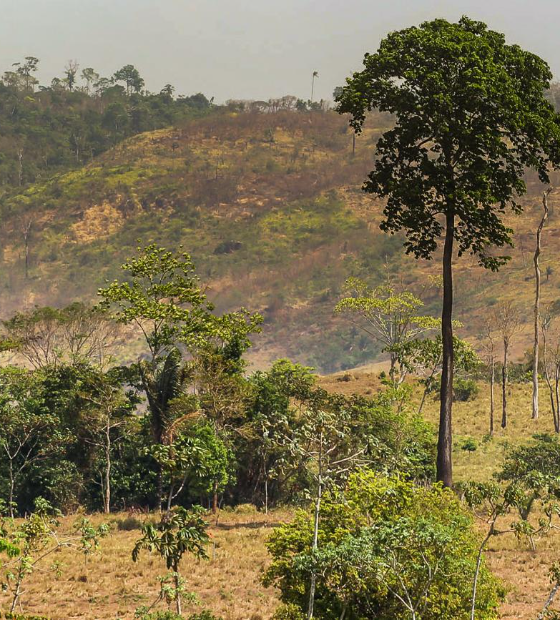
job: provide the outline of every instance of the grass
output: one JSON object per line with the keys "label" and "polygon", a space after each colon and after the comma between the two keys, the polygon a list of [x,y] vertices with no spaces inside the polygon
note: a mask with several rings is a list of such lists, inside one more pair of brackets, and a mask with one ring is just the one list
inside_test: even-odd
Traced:
{"label": "grass", "polygon": [[[501,466],[506,448],[528,442],[535,433],[554,433],[553,423],[546,386],[540,385],[540,415],[538,420],[531,420],[531,384],[510,384],[508,391],[508,423],[506,429],[501,429],[501,396],[500,387],[496,385],[495,400],[495,432],[493,438],[488,439],[489,415],[489,384],[479,383],[479,395],[472,401],[455,403],[453,416],[454,438],[454,481],[469,480],[488,481]],[[501,607],[502,618],[508,620],[533,620],[542,607],[550,589],[548,572],[554,562],[560,559],[560,530],[553,529],[548,535],[540,539],[535,553],[523,542],[518,541],[511,533],[491,538],[485,557],[490,567],[502,580],[508,592],[505,603]],[[352,394],[373,395],[380,389],[379,371],[384,367],[380,364],[368,369],[335,374],[322,379],[321,383],[326,389]],[[430,398],[425,406],[423,416],[436,427],[439,414],[439,402]],[[497,530],[506,530],[515,517],[505,515],[498,523]],[[472,438],[477,446],[475,451],[462,450],[466,438]],[[419,400],[422,392],[417,387],[414,392],[413,410]],[[482,520],[478,522],[481,532],[486,530],[486,524]]]}
{"label": "grass", "polygon": [[[90,620],[132,619],[136,607],[151,604],[157,597],[159,589],[158,577],[167,572],[161,559],[143,552],[138,564],[131,561],[131,550],[139,535],[142,522],[155,517],[134,513],[120,513],[108,516],[92,515],[93,524],[108,522],[112,526],[109,536],[101,540],[100,552],[90,558],[86,567],[81,553],[75,549],[64,549],[52,557],[59,569],[58,575],[47,566],[33,575],[25,588],[23,603],[26,612],[46,615],[55,620],[82,618]],[[265,515],[248,506],[241,506],[234,510],[225,510],[220,513],[218,525],[213,523],[210,528],[209,560],[198,562],[186,557],[181,570],[187,580],[187,589],[196,593],[199,603],[187,605],[186,614],[207,609],[227,620],[270,618],[278,602],[276,592],[260,585],[260,576],[268,561],[265,541],[274,526],[291,518],[291,509],[281,509]],[[455,429],[454,456],[456,480],[476,479],[488,480],[499,467],[507,446],[521,444],[537,432],[552,432],[552,424],[543,388],[541,392],[541,418],[531,421],[530,384],[512,384],[510,390],[509,426],[504,430],[497,425],[495,436],[487,442],[488,394],[482,383],[479,395],[471,402],[455,403]],[[539,539],[535,553],[522,541],[517,541],[511,533],[491,538],[486,554],[488,565],[502,580],[508,593],[501,610],[503,620],[532,620],[541,608],[549,590],[548,571],[553,562],[560,557],[560,531],[552,530],[551,534]],[[320,383],[327,389],[348,393],[373,394],[380,388],[378,368],[348,372],[322,378]],[[426,418],[434,423],[437,418],[437,402],[429,401],[425,409]],[[61,532],[71,533],[75,515],[62,518]],[[466,438],[473,438],[477,449],[471,452],[460,448]],[[504,516],[497,529],[508,529],[513,516]],[[0,593],[0,605],[6,609],[7,597]],[[487,527],[481,519],[479,526],[482,532]]]}
{"label": "grass", "polygon": [[[94,515],[90,518],[95,525],[104,522],[111,524],[110,534],[102,539],[99,552],[90,557],[86,567],[82,554],[76,549],[63,549],[55,554],[43,568],[32,575],[24,588],[23,609],[28,614],[46,615],[53,620],[80,618],[91,620],[132,619],[136,608],[150,604],[157,598],[159,590],[158,576],[167,574],[164,561],[143,551],[137,564],[131,561],[131,552],[135,542],[140,536],[140,523],[152,516],[120,513],[111,515]],[[198,603],[186,605],[185,615],[209,609],[226,619],[243,618],[255,620],[269,617],[277,604],[275,592],[260,585],[260,574],[267,561],[265,540],[274,525],[290,516],[289,512],[281,510],[265,515],[244,507],[237,511],[221,511],[218,525],[210,526],[211,542],[208,549],[210,558],[199,562],[186,556],[180,568],[187,581],[186,589],[197,594]],[[73,534],[74,515],[62,518],[60,536]],[[7,594],[0,594],[0,605],[3,610],[9,608]],[[57,570],[52,567],[55,561]]]}

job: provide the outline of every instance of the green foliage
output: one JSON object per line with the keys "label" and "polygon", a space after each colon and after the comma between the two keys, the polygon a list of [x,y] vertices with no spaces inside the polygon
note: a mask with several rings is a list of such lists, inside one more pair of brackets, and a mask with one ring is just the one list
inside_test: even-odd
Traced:
{"label": "green foliage", "polygon": [[100,539],[108,535],[109,531],[109,527],[107,524],[103,523],[98,526],[94,526],[89,519],[85,517],[81,517],[74,525],[74,529],[80,534],[79,547],[80,550],[84,556],[84,562],[87,564],[88,557],[93,554],[99,549],[100,543]]}
{"label": "green foliage", "polygon": [[485,267],[496,269],[507,259],[490,253],[488,248],[511,244],[511,231],[500,219],[509,206],[515,213],[522,209],[516,198],[525,191],[524,173],[526,166],[535,169],[543,183],[549,183],[548,166],[560,164],[560,126],[557,115],[543,96],[553,76],[544,60],[514,45],[507,45],[502,34],[490,30],[482,23],[463,17],[457,24],[439,19],[389,34],[381,43],[378,52],[364,56],[365,69],[348,79],[338,98],[338,111],[351,114],[351,126],[360,132],[367,112],[374,108],[394,114],[397,124],[378,141],[376,164],[365,185],[365,190],[388,199],[382,229],[392,233],[403,229],[407,235],[406,250],[418,257],[431,257],[444,228],[437,215],[442,213],[459,219],[453,231],[460,253],[472,252]]}
{"label": "green foliage", "polygon": [[184,596],[192,600],[195,596],[185,591],[185,582],[179,573],[180,564],[184,554],[192,554],[198,559],[207,558],[205,547],[209,539],[206,529],[208,524],[204,520],[202,516],[204,511],[198,506],[190,510],[180,507],[163,514],[160,523],[156,526],[150,523],[146,524],[143,528],[143,536],[136,543],[132,552],[132,560],[137,562],[141,549],[160,555],[166,562],[167,567],[170,573],[160,578],[160,594],[158,600],[164,600],[169,604],[174,601],[176,605],[177,614],[181,615],[181,603]]}
{"label": "green foliage", "polygon": [[190,97],[174,98],[168,94],[140,94],[144,82],[133,66],[127,65],[115,73],[114,80],[124,80],[128,92],[89,68],[83,69],[81,77],[85,85],[77,87],[77,66],[70,62],[66,69],[64,78],[55,78],[50,86],[40,86],[36,91],[37,81],[34,75],[39,63],[37,58],[27,57],[23,63],[17,63],[17,71],[6,71],[0,83],[0,143],[3,155],[0,159],[0,178],[2,186],[22,186],[39,178],[81,165],[93,156],[103,153],[121,139],[149,130],[165,127],[173,123],[207,114],[211,111],[211,103],[201,94]]}
{"label": "green foliage", "polygon": [[46,616],[42,616],[30,614],[20,614],[16,613],[6,612],[4,616],[5,620],[51,620]]}
{"label": "green foliage", "polygon": [[[391,354],[391,365],[390,376],[396,383],[402,383],[409,368],[407,362],[411,357],[405,355],[405,349],[410,349],[413,343],[420,343],[419,336],[438,327],[441,323],[438,319],[418,314],[424,303],[409,291],[400,291],[390,282],[372,289],[364,282],[356,278],[351,278],[346,282],[345,293],[351,295],[340,300],[335,308],[335,312],[349,315],[367,334],[381,343],[383,350]],[[401,365],[397,376],[396,361]]]}
{"label": "green foliage", "polygon": [[165,559],[167,568],[177,573],[182,558],[185,553],[193,554],[196,558],[206,558],[206,553],[204,548],[209,539],[206,530],[207,524],[202,517],[203,512],[199,507],[189,510],[179,507],[163,516],[159,524],[155,526],[149,523],[143,527],[143,536],[136,543],[132,553],[133,562],[137,560],[142,549],[156,553]]}
{"label": "green foliage", "polygon": [[467,402],[475,399],[479,392],[479,387],[477,383],[474,379],[465,379],[460,377],[454,380],[453,389],[453,395],[455,400],[461,402]]}
{"label": "green foliage", "polygon": [[[327,494],[322,505],[318,552],[311,553],[312,524],[310,515],[302,510],[292,522],[276,528],[267,545],[273,560],[264,577],[265,584],[278,586],[282,602],[302,610],[306,609],[306,586],[311,569],[317,573],[316,613],[324,618],[339,618],[343,610],[348,618],[410,618],[412,611],[427,619],[452,619],[468,617],[470,609],[470,591],[476,564],[478,545],[471,519],[451,492],[438,487],[426,488],[418,487],[397,478],[384,478],[372,472],[363,471],[352,476],[343,495]],[[496,618],[499,593],[498,585],[484,565],[479,578],[479,594],[477,604],[477,618]]]}

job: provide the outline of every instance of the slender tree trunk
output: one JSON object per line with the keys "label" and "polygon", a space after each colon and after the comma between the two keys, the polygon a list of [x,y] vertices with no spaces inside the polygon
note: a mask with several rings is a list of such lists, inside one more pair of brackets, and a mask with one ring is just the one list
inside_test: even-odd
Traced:
{"label": "slender tree trunk", "polygon": [[105,514],[110,514],[111,494],[111,467],[112,469],[111,457],[110,417],[108,415],[105,433],[105,451],[106,465],[105,469],[104,510]]}
{"label": "slender tree trunk", "polygon": [[494,419],[495,403],[494,396],[495,374],[495,362],[492,356],[491,365],[490,388],[490,421],[489,430],[490,436],[493,436],[494,430]]}
{"label": "slender tree trunk", "polygon": [[505,429],[507,426],[507,394],[508,372],[508,354],[509,342],[506,340],[504,340],[504,353],[502,371],[502,416],[501,427]]}
{"label": "slender tree trunk", "polygon": [[446,217],[446,231],[443,255],[443,289],[442,332],[443,357],[441,381],[440,402],[440,416],[437,455],[437,480],[441,482],[447,487],[452,487],[452,409],[454,360],[452,314],[453,310],[453,289],[452,266],[454,231],[454,213],[448,213]]}
{"label": "slender tree trunk", "polygon": [[544,212],[537,230],[536,237],[536,247],[534,257],[535,281],[534,327],[533,360],[533,370],[532,377],[533,383],[532,406],[532,419],[537,419],[539,415],[539,401],[538,403],[539,391],[538,375],[539,359],[540,329],[539,330],[540,316],[541,278],[539,259],[541,252],[541,247],[542,231],[548,216],[548,202],[547,200],[550,189],[543,193],[543,204]]}
{"label": "slender tree trunk", "polygon": [[495,518],[491,525],[487,534],[480,545],[477,557],[477,561],[474,575],[473,584],[471,603],[471,614],[470,616],[471,620],[475,620],[475,615],[476,601],[478,581],[482,559],[482,555],[486,545],[488,541],[493,534],[494,530]]}
{"label": "slender tree trunk", "polygon": [[[318,540],[319,522],[322,494],[322,479],[321,474],[319,474],[318,483],[318,491],[315,504],[314,519],[314,527],[312,548],[312,552],[316,552],[318,548]],[[311,575],[307,616],[308,620],[313,619],[314,609],[314,605],[316,586],[316,573],[314,569]]]}
{"label": "slender tree trunk", "polygon": [[553,386],[549,370],[548,348],[547,335],[546,329],[543,326],[543,336],[542,340],[543,344],[543,367],[545,380],[549,391],[551,407],[555,432],[560,432],[559,421],[559,413],[557,407],[557,399],[555,399],[555,388],[558,382],[557,377],[557,371],[555,374],[555,386]]}
{"label": "slender tree trunk", "polygon": [[542,610],[537,617],[537,620],[544,620],[545,617],[547,617],[547,612],[550,606],[553,602],[557,593],[560,588],[560,582],[556,581],[553,586],[545,603]]}
{"label": "slender tree trunk", "polygon": [[158,508],[160,513],[163,512],[163,467],[160,463],[157,475],[157,502]]}
{"label": "slender tree trunk", "polygon": [[265,479],[264,483],[265,499],[265,514],[268,515],[268,476],[266,470],[265,471]]}
{"label": "slender tree trunk", "polygon": [[419,415],[422,413],[423,407],[424,406],[428,391],[428,388],[426,387],[423,392],[422,398],[419,406],[417,414]]}
{"label": "slender tree trunk", "polygon": [[213,487],[212,513],[217,515],[218,507],[218,483],[219,482],[215,481]]}
{"label": "slender tree trunk", "polygon": [[555,400],[556,408],[555,425],[555,429],[556,433],[560,433],[560,366],[556,364],[555,371]]}
{"label": "slender tree trunk", "polygon": [[9,461],[9,513],[11,518],[15,517],[14,516],[13,503],[14,497],[14,491],[15,483],[13,471],[13,462],[11,458]]}
{"label": "slender tree trunk", "polygon": [[182,603],[180,589],[181,584],[180,583],[180,577],[177,563],[174,568],[174,581],[176,593],[176,610],[179,617],[182,613]]}

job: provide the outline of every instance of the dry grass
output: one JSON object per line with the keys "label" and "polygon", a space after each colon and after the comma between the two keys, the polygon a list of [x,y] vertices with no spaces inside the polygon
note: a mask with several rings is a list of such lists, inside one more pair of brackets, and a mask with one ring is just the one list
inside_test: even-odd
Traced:
{"label": "dry grass", "polygon": [[[518,445],[529,440],[534,433],[554,433],[546,386],[540,385],[540,419],[531,420],[531,386],[527,384],[511,384],[508,390],[508,424],[506,429],[500,428],[501,414],[501,401],[500,388],[496,385],[495,400],[496,405],[494,438],[487,440],[489,421],[489,386],[481,382],[479,395],[472,402],[454,403],[454,480],[489,480],[502,463],[505,450],[509,446]],[[525,543],[517,541],[511,533],[493,538],[490,542],[486,555],[490,567],[503,581],[509,592],[501,610],[502,618],[509,620],[533,620],[541,609],[550,589],[548,572],[552,564],[560,558],[560,531],[553,531],[538,542],[536,552],[532,552]],[[352,394],[373,394],[380,389],[378,367],[323,377],[320,384],[327,389]],[[427,419],[435,424],[439,414],[439,401],[429,400],[425,407],[424,414]],[[474,438],[478,447],[473,453],[461,449],[461,445],[466,437]],[[497,529],[508,529],[516,515],[503,517]],[[415,401],[419,401],[421,391],[415,389]],[[485,530],[485,524],[481,520],[480,529]]]}
{"label": "dry grass", "polygon": [[[125,531],[118,527],[119,522],[127,518],[128,514],[114,514],[107,518],[103,515],[93,515],[93,523],[109,522],[112,526],[109,536],[101,541],[100,551],[89,559],[87,568],[82,554],[77,549],[64,549],[52,556],[42,569],[31,576],[25,588],[22,604],[25,613],[46,615],[53,620],[80,618],[91,620],[132,619],[136,608],[143,605],[149,605],[157,598],[159,590],[158,576],[166,574],[165,563],[144,551],[136,564],[131,561],[131,551],[140,534],[140,529]],[[267,554],[264,543],[273,526],[290,517],[287,511],[277,511],[266,516],[253,510],[235,512],[221,511],[218,527],[214,524],[210,527],[211,543],[208,549],[210,560],[197,562],[187,557],[183,560],[182,572],[187,581],[186,588],[197,595],[199,603],[186,606],[185,615],[198,612],[206,608],[227,620],[244,618],[256,620],[269,617],[277,604],[275,593],[260,584],[260,574],[267,561]],[[75,516],[63,517],[60,530],[62,535],[71,535]],[[8,608],[7,594],[0,594],[0,608]],[[56,561],[61,571],[58,577],[52,566]],[[139,522],[152,517],[145,515],[139,517]]]}
{"label": "dry grass", "polygon": [[[31,577],[23,597],[25,612],[48,615],[53,620],[80,618],[92,620],[132,619],[136,608],[156,600],[159,589],[158,577],[167,572],[161,560],[144,552],[136,565],[131,560],[131,551],[140,529],[125,531],[118,526],[129,515],[117,514],[108,518],[112,526],[110,535],[102,540],[100,552],[91,559],[86,570],[82,555],[76,550],[63,549],[53,558],[60,566],[60,576],[46,566]],[[290,518],[290,510],[275,511],[267,516],[252,509],[242,507],[235,511],[222,511],[218,526],[211,525],[210,560],[198,562],[185,558],[182,569],[189,589],[197,594],[200,604],[187,606],[187,613],[208,609],[227,620],[270,618],[278,602],[275,592],[260,585],[260,576],[268,561],[265,541],[273,526]],[[492,441],[484,441],[488,423],[488,401],[487,386],[481,385],[481,393],[473,402],[455,404],[455,479],[489,479],[500,465],[505,447],[526,441],[534,432],[551,432],[552,426],[545,393],[542,389],[541,419],[535,421],[530,420],[530,385],[512,385],[510,391],[510,418],[507,430],[499,428],[499,397],[497,393],[497,431]],[[503,581],[508,590],[507,598],[501,609],[503,619],[534,619],[549,592],[548,569],[560,555],[560,532],[553,532],[537,542],[537,552],[530,551],[525,543],[519,542],[510,534],[492,538],[486,555],[490,567]],[[379,388],[378,367],[324,378],[320,381],[325,388],[348,393],[375,393]],[[461,444],[465,437],[473,437],[479,447],[473,452],[462,451]],[[431,400],[426,407],[426,417],[434,422],[437,418],[437,403]],[[62,520],[62,531],[71,532],[75,517],[69,516]],[[107,520],[103,515],[94,515],[92,519],[96,524]],[[513,517],[504,517],[501,527],[506,530]],[[6,595],[0,595],[0,604],[4,609],[8,603]],[[139,515],[139,522],[153,517]]]}

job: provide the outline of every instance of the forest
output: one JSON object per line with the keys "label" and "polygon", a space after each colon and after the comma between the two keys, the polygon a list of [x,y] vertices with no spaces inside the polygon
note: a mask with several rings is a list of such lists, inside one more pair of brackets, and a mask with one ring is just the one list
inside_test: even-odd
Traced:
{"label": "forest", "polygon": [[334,103],[287,96],[265,101],[231,100],[219,105],[203,94],[176,95],[173,85],[151,94],[136,67],[127,64],[107,78],[73,61],[47,86],[35,79],[40,60],[30,55],[4,73],[0,83],[0,301],[0,617],[15,620],[103,619],[180,620],[311,620],[433,620],[552,619],[560,617],[560,288],[557,279],[558,233],[557,188],[560,153],[559,89],[546,62],[478,21],[464,17],[457,23],[439,19],[390,33],[333,94]]}

